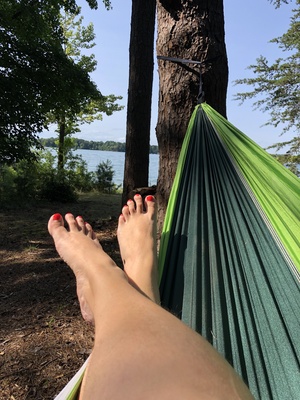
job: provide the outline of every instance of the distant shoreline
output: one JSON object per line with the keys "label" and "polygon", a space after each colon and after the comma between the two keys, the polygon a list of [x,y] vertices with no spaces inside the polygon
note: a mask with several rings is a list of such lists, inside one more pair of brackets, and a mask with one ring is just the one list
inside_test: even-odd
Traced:
{"label": "distant shoreline", "polygon": [[[106,141],[105,142],[101,141],[89,141],[82,139],[75,138],[71,138],[74,144],[74,150],[97,150],[106,151],[125,152],[125,148],[126,144],[124,142]],[[52,138],[46,138],[40,139],[40,143],[45,147],[57,148],[57,138],[50,137]],[[150,145],[149,152],[151,154],[158,154],[158,145]]]}

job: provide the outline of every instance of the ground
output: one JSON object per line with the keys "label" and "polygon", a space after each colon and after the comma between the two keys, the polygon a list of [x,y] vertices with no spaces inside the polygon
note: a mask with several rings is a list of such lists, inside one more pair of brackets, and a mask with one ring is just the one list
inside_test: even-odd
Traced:
{"label": "ground", "polygon": [[57,255],[52,240],[47,231],[47,221],[52,213],[59,212],[63,215],[68,212],[82,216],[91,223],[105,251],[120,265],[120,257],[116,237],[117,220],[121,209],[121,197],[117,195],[82,195],[77,204],[40,203],[0,210],[0,331],[0,400],[53,399],[77,371],[91,352],[93,344],[93,328],[83,321],[81,316],[76,294],[75,280],[72,272]]}

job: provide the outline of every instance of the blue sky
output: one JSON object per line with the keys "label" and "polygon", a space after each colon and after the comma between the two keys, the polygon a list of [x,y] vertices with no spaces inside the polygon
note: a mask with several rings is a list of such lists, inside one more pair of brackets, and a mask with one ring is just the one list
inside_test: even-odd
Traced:
{"label": "blue sky", "polygon": [[[284,56],[276,44],[268,42],[274,38],[280,36],[287,31],[290,23],[291,11],[295,3],[284,5],[277,9],[267,0],[224,0],[225,28],[225,38],[229,68],[229,81],[227,99],[227,114],[228,120],[263,147],[282,140],[286,140],[293,136],[286,134],[282,139],[280,127],[276,128],[268,126],[262,126],[269,118],[268,114],[252,109],[252,103],[248,101],[242,105],[232,99],[235,93],[243,90],[241,86],[234,86],[233,81],[239,78],[250,77],[251,72],[246,68],[251,64],[255,64],[256,58],[263,54],[271,62],[279,57]],[[96,36],[96,45],[92,51],[95,55],[98,62],[97,69],[91,77],[104,95],[111,94],[124,96],[121,104],[125,105],[125,109],[90,125],[81,125],[81,131],[76,137],[88,140],[103,141],[109,140],[125,141],[126,129],[126,112],[128,81],[129,49],[130,22],[131,16],[131,0],[112,0],[113,10],[106,11],[100,0],[98,10],[90,10],[85,0],[78,0],[78,4],[82,6],[82,14],[84,18],[84,24],[93,23]],[[157,117],[157,104],[158,80],[157,69],[155,65],[154,78],[151,132],[151,144],[156,144],[155,129]],[[54,128],[44,133],[41,137],[49,137],[54,135]],[[246,87],[244,91],[251,89]]]}

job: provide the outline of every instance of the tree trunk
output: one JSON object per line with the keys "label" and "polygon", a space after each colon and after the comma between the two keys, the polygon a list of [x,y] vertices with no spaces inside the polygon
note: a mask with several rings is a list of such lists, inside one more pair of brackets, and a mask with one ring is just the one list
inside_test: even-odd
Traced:
{"label": "tree trunk", "polygon": [[156,0],[132,0],[131,33],[130,38],[129,61],[129,82],[127,112],[126,143],[126,150],[123,189],[123,204],[127,201],[128,195],[135,188],[144,186],[148,186],[149,164],[150,126],[153,75],[154,55],[154,33],[156,4]]}
{"label": "tree trunk", "polygon": [[[223,0],[174,0],[159,0],[157,9],[158,19],[158,37],[156,47],[158,56],[164,56],[176,58],[194,60],[203,62],[200,69],[205,95],[205,101],[226,117],[226,98],[228,79],[228,67],[225,43],[224,23]],[[160,233],[171,188],[176,170],[178,158],[190,116],[196,104],[199,91],[199,65],[181,65],[168,61],[159,60],[159,111],[156,132],[159,148],[159,168],[157,194],[158,208],[158,229]]]}
{"label": "tree trunk", "polygon": [[59,128],[58,153],[58,165],[57,163],[58,171],[59,173],[63,173],[65,160],[64,161],[65,155],[64,146],[64,142],[66,134],[66,127],[65,118],[63,114],[60,119],[58,123]]}

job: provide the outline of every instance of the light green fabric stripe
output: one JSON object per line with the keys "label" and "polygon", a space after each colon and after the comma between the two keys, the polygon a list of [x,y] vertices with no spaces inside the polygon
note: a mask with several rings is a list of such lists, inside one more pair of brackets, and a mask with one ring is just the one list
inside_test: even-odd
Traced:
{"label": "light green fabric stripe", "polygon": [[66,399],[67,400],[77,400],[79,398],[80,390],[81,385],[85,371],[84,371],[77,382],[75,384],[70,393]]}
{"label": "light green fabric stripe", "polygon": [[208,116],[228,149],[233,158],[239,167],[272,225],[290,257],[300,272],[300,179],[283,166],[264,150],[224,118],[206,103],[201,106]]}
{"label": "light green fabric stripe", "polygon": [[173,219],[176,218],[176,214],[174,210],[179,188],[180,187],[179,182],[181,181],[181,177],[183,173],[186,156],[187,154],[188,146],[193,128],[194,123],[199,105],[194,110],[190,119],[185,137],[183,143],[181,151],[179,158],[176,172],[170,195],[168,203],[167,211],[165,216],[160,245],[159,258],[158,264],[159,266],[159,282],[161,278],[165,261],[166,254],[169,238],[169,234]]}

